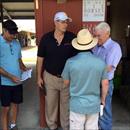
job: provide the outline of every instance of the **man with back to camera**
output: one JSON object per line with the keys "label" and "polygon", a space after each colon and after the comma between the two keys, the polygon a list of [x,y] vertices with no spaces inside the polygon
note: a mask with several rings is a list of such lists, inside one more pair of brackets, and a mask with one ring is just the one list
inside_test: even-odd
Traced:
{"label": "man with back to camera", "polygon": [[[15,38],[18,32],[17,29],[18,29],[16,24],[15,22],[11,20],[6,20],[8,21],[3,22],[3,33],[4,34],[0,35],[0,81],[1,79],[0,86],[0,97],[2,108],[1,120],[2,122],[2,130],[8,130],[8,125],[10,125],[10,130],[18,130],[16,123],[18,111],[18,104],[22,103],[23,99],[23,90],[21,81],[21,71],[23,71],[27,70],[27,69],[23,63],[21,57],[21,49],[20,44]],[[9,111],[11,112],[10,117],[9,119]],[[9,122],[11,124],[8,124],[8,120]]]}
{"label": "man with back to camera", "polygon": [[[80,52],[77,55],[73,57],[68,59],[66,63],[63,71],[62,74],[66,87],[70,89],[70,130],[98,130],[98,120],[101,102],[105,107],[105,99],[107,94],[108,88],[108,81],[107,77],[106,64],[101,59],[97,57],[92,54],[91,49],[96,45],[98,41],[97,38],[92,37],[91,33],[87,29],[83,29],[78,32],[77,37],[78,38],[76,38],[72,40],[72,46]],[[101,90],[100,88],[100,82],[102,86]],[[102,92],[100,98],[100,91]]]}
{"label": "man with back to camera", "polygon": [[[58,128],[57,124],[58,106],[58,101],[60,98],[60,118],[61,126],[64,130],[68,130],[69,128],[69,111],[68,107],[69,101],[68,103],[69,97],[69,89],[63,85],[63,79],[61,78],[61,74],[63,70],[66,60],[72,56],[76,54],[76,50],[72,47],[71,43],[72,39],[76,36],[71,32],[67,31],[68,23],[72,21],[72,19],[68,17],[66,13],[64,12],[57,12],[54,17],[54,21],[55,27],[54,31],[52,31],[44,35],[41,39],[38,50],[37,65],[37,82],[39,87],[41,88],[45,87],[46,88],[45,105],[45,112],[46,120],[48,127],[52,130],[54,130]],[[44,69],[44,71],[41,77],[41,74]]]}
{"label": "man with back to camera", "polygon": [[102,130],[112,130],[112,108],[111,104],[113,91],[114,88],[113,83],[114,73],[119,62],[122,56],[121,48],[120,48],[119,44],[111,39],[110,34],[110,26],[105,22],[101,22],[95,27],[94,34],[98,39],[98,45],[93,49],[93,53],[97,56],[104,60],[107,65],[108,76],[109,82],[109,89],[106,100],[106,104],[104,108],[103,116],[99,118],[99,126],[101,129]]}

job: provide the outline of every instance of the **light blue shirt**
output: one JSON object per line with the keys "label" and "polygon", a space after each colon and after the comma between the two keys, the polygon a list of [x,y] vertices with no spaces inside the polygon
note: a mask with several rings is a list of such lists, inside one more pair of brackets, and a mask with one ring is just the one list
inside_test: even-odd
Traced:
{"label": "light blue shirt", "polygon": [[[7,43],[5,39],[4,40],[3,36],[0,35],[0,67],[2,68],[9,73],[10,73],[20,78],[21,78],[21,72],[19,64],[19,60],[21,57],[21,47],[18,41],[14,40],[10,43]],[[5,85],[12,86],[17,85],[17,84],[13,82],[8,78],[1,75],[0,74],[1,78],[1,85]]]}
{"label": "light blue shirt", "polygon": [[90,52],[82,52],[80,53],[79,53],[75,56],[67,60],[63,71],[62,74],[63,79],[68,80],[70,80],[70,110],[77,113],[86,114],[90,114],[99,112],[100,102],[100,83],[102,79],[107,79],[106,65],[105,64],[101,59],[95,56]]}
{"label": "light blue shirt", "polygon": [[118,43],[114,41],[110,38],[101,46],[98,46],[98,45],[93,49],[93,53],[97,56],[101,58],[103,60],[104,60],[107,65],[108,66],[112,66],[113,68],[111,72],[108,72],[108,76],[109,80],[112,80],[114,77],[114,73],[119,62],[122,56],[121,48],[120,47]]}

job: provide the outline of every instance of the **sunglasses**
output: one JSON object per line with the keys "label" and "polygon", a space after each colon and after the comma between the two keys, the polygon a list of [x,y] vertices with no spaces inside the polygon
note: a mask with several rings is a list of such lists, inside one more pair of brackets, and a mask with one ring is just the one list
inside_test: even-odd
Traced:
{"label": "sunglasses", "polygon": [[11,55],[14,55],[13,46],[10,44],[9,43]]}
{"label": "sunglasses", "polygon": [[57,20],[57,22],[60,22],[62,24],[68,24],[70,22],[67,20],[63,20],[65,21],[61,20]]}

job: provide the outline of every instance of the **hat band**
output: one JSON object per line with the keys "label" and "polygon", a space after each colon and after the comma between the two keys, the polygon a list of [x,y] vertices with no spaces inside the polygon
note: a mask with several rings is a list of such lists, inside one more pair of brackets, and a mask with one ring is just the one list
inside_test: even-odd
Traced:
{"label": "hat band", "polygon": [[93,40],[89,41],[91,42],[84,44],[80,44],[82,43],[77,42],[78,45],[85,46],[91,44]]}

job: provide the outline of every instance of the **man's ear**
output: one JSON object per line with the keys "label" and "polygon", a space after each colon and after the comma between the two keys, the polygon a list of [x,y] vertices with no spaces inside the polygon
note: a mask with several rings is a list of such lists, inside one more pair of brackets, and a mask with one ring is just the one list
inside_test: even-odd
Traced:
{"label": "man's ear", "polygon": [[8,31],[7,29],[3,28],[3,34]]}

